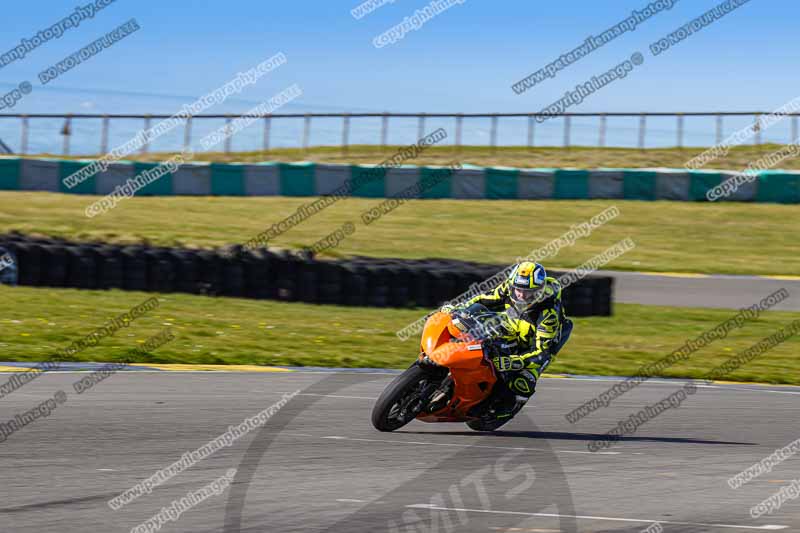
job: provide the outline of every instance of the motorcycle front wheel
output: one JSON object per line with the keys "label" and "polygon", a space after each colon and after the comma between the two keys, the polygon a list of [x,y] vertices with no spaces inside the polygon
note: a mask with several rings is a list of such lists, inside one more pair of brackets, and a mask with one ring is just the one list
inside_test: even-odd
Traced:
{"label": "motorcycle front wheel", "polygon": [[423,368],[415,364],[393,380],[382,393],[373,408],[371,419],[372,424],[378,431],[390,432],[400,428],[412,421],[421,411],[428,398],[423,398],[421,393],[433,376]]}

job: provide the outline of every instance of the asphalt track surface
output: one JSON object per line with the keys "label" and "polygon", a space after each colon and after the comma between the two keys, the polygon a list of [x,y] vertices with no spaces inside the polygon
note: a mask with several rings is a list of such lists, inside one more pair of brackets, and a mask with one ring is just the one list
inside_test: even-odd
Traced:
{"label": "asphalt track surface", "polygon": [[599,271],[598,274],[614,277],[614,301],[618,303],[629,303],[668,306],[738,309],[751,306],[777,290],[784,288],[790,292],[790,297],[775,306],[772,310],[800,311],[800,278],[793,276],[783,280],[778,277],[761,277],[753,276],[645,273],[613,271]]}
{"label": "asphalt track surface", "polygon": [[[788,501],[776,512],[758,519],[749,517],[749,510],[798,475],[799,456],[788,459],[772,471],[735,490],[728,487],[726,479],[800,437],[800,388],[704,384],[677,409],[668,410],[600,454],[589,452],[586,446],[633,412],[676,391],[684,382],[655,381],[646,383],[573,425],[565,420],[565,413],[614,384],[610,380],[546,379],[520,417],[495,434],[475,433],[460,424],[427,424],[415,421],[396,433],[378,433],[368,421],[374,400],[393,376],[375,373],[154,373],[118,372],[79,396],[71,386],[82,374],[51,371],[2,399],[4,421],[63,390],[68,400],[51,413],[12,434],[0,444],[3,496],[0,506],[0,529],[4,532],[127,532],[175,500],[237,468],[235,484],[160,527],[164,532],[308,532],[450,531],[467,532],[640,532],[658,520],[666,532],[739,531],[800,530],[800,500]],[[107,506],[108,500],[277,401],[284,392],[301,391],[262,426],[115,512]]]}

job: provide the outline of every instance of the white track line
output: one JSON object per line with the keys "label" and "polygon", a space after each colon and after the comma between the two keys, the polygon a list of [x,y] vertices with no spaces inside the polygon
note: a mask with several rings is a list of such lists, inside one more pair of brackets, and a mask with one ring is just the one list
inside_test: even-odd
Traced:
{"label": "white track line", "polygon": [[728,386],[726,387],[722,387],[721,390],[747,391],[752,392],[767,392],[772,393],[779,394],[800,395],[800,391],[790,391],[768,390],[754,389],[748,388],[744,388],[732,386]]}
{"label": "white track line", "polygon": [[[467,448],[480,448],[504,450],[543,451],[551,451],[545,448],[517,447],[507,447],[480,445],[449,443],[443,443],[379,439],[355,438],[340,436],[324,436],[323,439],[340,440],[397,444],[403,444],[433,446],[458,447]],[[568,450],[551,450],[560,453],[584,454],[593,455],[620,455],[622,452],[596,452]]]}
{"label": "white track line", "polygon": [[298,395],[303,396],[312,396],[329,398],[352,399],[373,400],[373,401],[378,399],[378,397],[365,397],[355,396],[333,395],[322,394],[310,393],[298,393]]}
{"label": "white track line", "polygon": [[[137,370],[133,371],[121,371],[117,374],[133,375],[138,374],[239,374],[288,377],[289,375],[298,376],[305,374],[321,374],[344,373],[348,372],[318,372],[308,371],[286,372],[242,372],[195,370],[165,371],[150,370]],[[697,388],[715,389],[722,391],[741,391],[779,394],[800,395],[800,391],[793,391],[771,390],[760,388],[744,388],[731,384],[721,384],[709,385],[697,383]],[[549,378],[545,375],[544,379],[577,382],[619,382],[619,379],[592,378],[571,379],[567,378]],[[336,398],[372,400],[378,399],[376,397],[341,396],[305,393],[300,393],[303,395]],[[95,370],[61,370],[44,372],[46,374],[87,374]],[[676,379],[672,381],[654,381],[645,383],[649,385],[662,385],[673,386],[679,382],[691,381],[687,378],[686,380]],[[357,373],[349,372],[351,374],[374,375],[395,375],[397,374],[374,373],[361,372]],[[6,371],[0,371],[0,375],[14,375],[20,372]],[[771,385],[765,384],[763,385],[753,385],[753,387],[767,387]]]}
{"label": "white track line", "polygon": [[790,527],[783,525],[774,525],[752,526],[714,523],[698,523],[690,522],[670,521],[658,519],[636,519],[609,517],[578,515],[566,515],[550,513],[535,513],[508,511],[477,509],[455,508],[440,507],[429,504],[415,504],[406,506],[407,508],[426,509],[444,511],[469,512],[537,517],[568,518],[604,521],[611,521],[641,523],[645,523],[649,524],[655,522],[663,524],[684,525],[700,527],[709,527],[743,529],[756,530],[781,530]]}

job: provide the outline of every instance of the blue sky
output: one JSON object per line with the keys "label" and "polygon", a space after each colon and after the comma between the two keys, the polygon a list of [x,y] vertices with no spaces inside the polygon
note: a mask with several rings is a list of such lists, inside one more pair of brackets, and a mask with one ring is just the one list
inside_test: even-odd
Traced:
{"label": "blue sky", "polygon": [[[533,89],[517,96],[509,86],[594,35],[648,4],[648,0],[623,0],[555,2],[468,0],[447,10],[393,45],[375,49],[371,40],[429,3],[424,0],[395,0],[358,21],[349,13],[359,0],[258,1],[118,0],[90,20],[0,71],[3,93],[27,79],[34,83],[34,93],[19,103],[13,111],[172,111],[176,102],[151,95],[199,96],[281,50],[290,62],[242,94],[241,99],[258,103],[295,82],[305,91],[297,106],[310,110],[439,111],[537,111],[562,96],[566,90],[615,65],[638,50],[645,54],[645,64],[572,109],[578,111],[706,110],[771,109],[798,95],[796,22],[800,19],[800,2],[787,0],[753,0],[656,58],[647,52],[647,46],[718,3],[705,0],[684,0]],[[4,28],[0,37],[0,53],[73,11],[78,2],[31,0],[4,5]],[[131,18],[137,20],[142,29],[43,88],[36,81],[37,73]]]}

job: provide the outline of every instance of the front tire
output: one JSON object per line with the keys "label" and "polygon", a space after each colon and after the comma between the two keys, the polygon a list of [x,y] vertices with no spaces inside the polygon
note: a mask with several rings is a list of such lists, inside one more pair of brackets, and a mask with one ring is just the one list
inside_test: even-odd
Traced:
{"label": "front tire", "polygon": [[415,364],[393,380],[384,390],[373,407],[371,419],[372,424],[378,431],[391,432],[404,426],[413,420],[421,410],[425,398],[421,398],[419,394],[422,383],[431,377],[429,373],[419,366]]}

